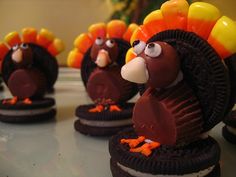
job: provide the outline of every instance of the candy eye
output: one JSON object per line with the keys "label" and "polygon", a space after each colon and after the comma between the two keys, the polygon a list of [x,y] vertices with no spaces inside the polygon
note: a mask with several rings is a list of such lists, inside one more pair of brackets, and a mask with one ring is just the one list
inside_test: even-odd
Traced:
{"label": "candy eye", "polygon": [[101,37],[97,37],[95,41],[95,44],[100,45],[104,44],[103,43],[103,39]]}
{"label": "candy eye", "polygon": [[20,47],[23,49],[27,49],[29,47],[28,44],[22,43]]}
{"label": "candy eye", "polygon": [[159,44],[155,43],[149,43],[146,47],[144,52],[145,54],[146,55],[153,58],[157,57],[161,54],[162,50],[161,46]]}
{"label": "candy eye", "polygon": [[18,49],[18,45],[19,44],[15,45],[11,48],[14,50],[17,50]]}
{"label": "candy eye", "polygon": [[113,40],[107,40],[106,43],[106,45],[110,48],[114,47],[115,43],[115,41]]}
{"label": "candy eye", "polygon": [[133,42],[132,46],[134,50],[134,51],[138,56],[141,52],[142,53],[146,46],[146,43],[142,41],[138,40],[137,40]]}

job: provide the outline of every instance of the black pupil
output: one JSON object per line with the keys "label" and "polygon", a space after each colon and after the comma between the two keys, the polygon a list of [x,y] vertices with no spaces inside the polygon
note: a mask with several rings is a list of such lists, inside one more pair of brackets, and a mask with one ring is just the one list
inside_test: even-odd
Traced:
{"label": "black pupil", "polygon": [[113,44],[115,42],[112,40],[110,40],[110,43]]}
{"label": "black pupil", "polygon": [[22,44],[22,47],[25,47],[23,48],[27,47],[27,44]]}
{"label": "black pupil", "polygon": [[152,48],[156,45],[154,43],[150,43],[148,46],[148,48]]}
{"label": "black pupil", "polygon": [[138,41],[137,39],[135,42],[134,40],[132,47],[134,47],[140,43],[139,39]]}

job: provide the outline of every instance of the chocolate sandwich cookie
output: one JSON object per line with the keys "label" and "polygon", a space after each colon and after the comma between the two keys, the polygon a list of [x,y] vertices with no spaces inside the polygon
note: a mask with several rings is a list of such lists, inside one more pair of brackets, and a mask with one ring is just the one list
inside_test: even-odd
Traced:
{"label": "chocolate sandwich cookie", "polygon": [[225,118],[224,123],[227,124],[223,127],[222,132],[223,137],[228,141],[234,144],[236,144],[236,112],[235,110],[233,111]]}
{"label": "chocolate sandwich cookie", "polygon": [[111,157],[110,164],[113,177],[144,177],[148,176],[150,177],[154,177],[159,175],[164,177],[175,176],[179,176],[183,177],[187,176],[210,177],[219,177],[220,175],[219,158],[220,160],[220,148],[218,144],[214,139],[210,137],[193,142],[189,144],[177,146],[172,146],[162,145],[157,149],[154,150],[151,155],[147,157],[139,153],[131,153],[127,144],[122,144],[121,141],[123,139],[130,139],[137,138],[136,133],[132,129],[128,129],[125,131],[123,131],[116,135],[111,138],[109,144],[109,150]]}
{"label": "chocolate sandwich cookie", "polygon": [[111,112],[108,110],[100,112],[90,112],[88,111],[94,107],[94,105],[93,104],[87,105],[82,105],[78,107],[77,106],[76,113],[75,113],[78,118],[79,119],[75,121],[74,126],[76,130],[82,133],[87,135],[98,136],[107,136],[112,135],[116,133],[122,129],[129,127],[133,124],[131,119],[132,115],[132,111],[134,104],[132,103],[127,103],[120,106],[122,110],[123,111],[117,111]]}
{"label": "chocolate sandwich cookie", "polygon": [[2,104],[3,100],[1,100],[0,107],[0,121],[11,123],[22,123],[39,121],[46,120],[51,118],[55,118],[56,110],[54,109],[55,103],[54,99],[50,98],[42,98],[44,99],[36,100],[32,101],[32,104],[26,104],[22,102],[24,101],[19,101],[15,104]]}

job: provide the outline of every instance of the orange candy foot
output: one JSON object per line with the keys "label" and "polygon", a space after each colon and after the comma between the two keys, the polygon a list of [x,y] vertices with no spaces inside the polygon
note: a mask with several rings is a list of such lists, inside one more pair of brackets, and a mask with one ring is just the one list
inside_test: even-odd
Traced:
{"label": "orange candy foot", "polygon": [[13,105],[16,104],[17,100],[18,102],[18,98],[17,97],[13,97],[13,98],[9,100],[10,99],[4,100],[3,99],[2,104],[9,104]]}
{"label": "orange candy foot", "polygon": [[102,112],[104,110],[104,106],[100,105],[97,105],[95,108],[89,109],[89,112],[93,112],[91,113],[96,112]]}
{"label": "orange candy foot", "polygon": [[118,105],[110,105],[110,109],[109,107],[110,112],[116,111],[120,112],[118,111],[121,111],[121,107],[120,109]]}
{"label": "orange candy foot", "polygon": [[26,104],[32,104],[32,101],[28,98],[27,98],[23,100],[23,103]]}
{"label": "orange candy foot", "polygon": [[156,142],[149,142],[151,143],[146,143],[141,146],[142,147],[132,148],[131,147],[130,152],[139,152],[146,156],[149,156],[152,152],[152,150],[158,148],[160,145],[160,143]]}
{"label": "orange candy foot", "polygon": [[125,144],[126,143],[128,144],[130,148],[130,152],[136,152],[141,153],[146,156],[149,156],[152,152],[152,150],[158,148],[160,145],[160,143],[151,141],[152,142],[147,142],[141,146],[139,147],[137,147],[139,144],[145,141],[145,137],[144,136],[140,136],[136,139],[121,139],[121,144]]}
{"label": "orange candy foot", "polygon": [[144,142],[145,138],[144,136],[140,136],[136,139],[121,139],[121,144],[125,144],[125,143],[129,144],[130,149],[131,148],[134,148],[138,146],[140,143]]}

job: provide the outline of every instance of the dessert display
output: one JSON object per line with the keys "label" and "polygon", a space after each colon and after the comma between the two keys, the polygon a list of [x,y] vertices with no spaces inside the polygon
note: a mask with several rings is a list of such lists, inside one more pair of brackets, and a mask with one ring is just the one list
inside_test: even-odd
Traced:
{"label": "dessert display", "polygon": [[227,17],[222,15],[216,7],[208,3],[196,2],[190,5],[184,0],[171,0],[162,4],[161,8],[148,14],[143,22],[133,34],[130,41],[133,47],[127,52],[126,59],[127,63],[121,68],[121,74],[124,79],[141,85],[141,91],[142,95],[135,104],[132,118],[134,127],[120,132],[111,138],[109,144],[111,170],[114,177],[178,176],[215,177],[220,176],[220,148],[217,142],[207,133],[228,115],[234,105],[235,97],[235,82],[236,25],[234,21]]}
{"label": "dessert display", "polygon": [[47,90],[52,88],[57,78],[58,72],[58,65],[55,56],[64,50],[64,46],[61,40],[55,37],[53,33],[43,28],[38,32],[33,28],[24,28],[22,31],[22,37],[20,37],[19,33],[15,31],[10,33],[5,36],[4,41],[0,43],[0,57],[2,61],[2,72],[3,80],[14,98],[1,99],[0,108],[0,121],[16,123],[27,122],[31,122],[51,118],[55,116],[56,112],[54,108],[55,102],[53,98],[45,98],[44,96]]}
{"label": "dessert display", "polygon": [[137,28],[137,24],[130,24],[128,27],[122,20],[112,20],[106,24],[104,23],[99,23],[91,25],[88,30],[88,33],[82,33],[74,40],[74,49],[69,53],[67,62],[69,66],[81,69],[81,77],[88,94],[94,103],[92,104],[78,106],[75,113],[78,118],[75,122],[74,126],[76,130],[84,134],[87,134],[95,136],[105,136],[113,134],[122,129],[131,126],[132,122],[131,122],[133,103],[127,103],[127,101],[133,97],[137,92],[137,85],[125,80],[121,77],[120,70],[125,63],[125,56],[127,51],[130,47],[129,41],[133,31]]}

